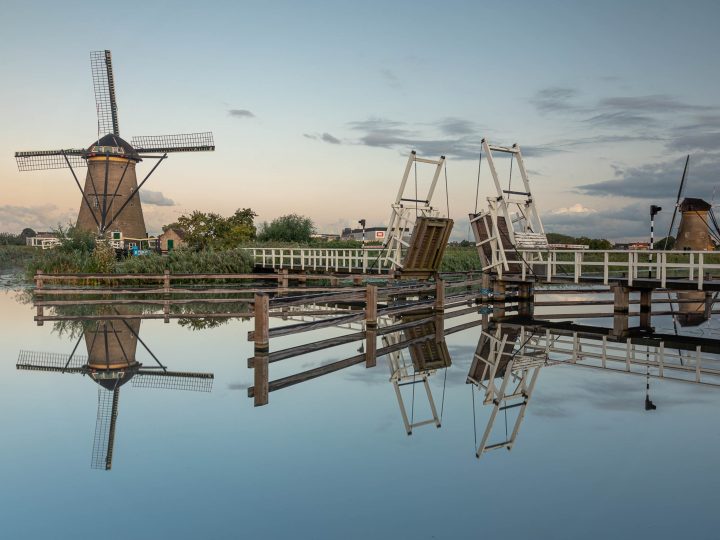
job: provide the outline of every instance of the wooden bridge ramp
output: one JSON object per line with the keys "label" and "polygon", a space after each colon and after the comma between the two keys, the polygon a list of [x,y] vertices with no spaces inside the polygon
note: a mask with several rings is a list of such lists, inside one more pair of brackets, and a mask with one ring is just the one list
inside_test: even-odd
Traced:
{"label": "wooden bridge ramp", "polygon": [[400,273],[402,277],[428,278],[439,272],[442,261],[453,226],[453,220],[448,218],[430,217],[422,216],[417,218]]}

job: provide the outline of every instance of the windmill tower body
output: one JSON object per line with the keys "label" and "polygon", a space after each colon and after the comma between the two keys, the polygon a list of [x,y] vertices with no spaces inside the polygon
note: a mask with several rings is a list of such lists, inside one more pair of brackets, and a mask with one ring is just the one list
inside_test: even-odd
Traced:
{"label": "windmill tower body", "polygon": [[713,250],[714,246],[711,237],[709,225],[709,212],[712,207],[709,203],[701,199],[693,198],[685,198],[680,205],[681,219],[677,239],[675,244],[675,248],[680,250],[703,251]]}
{"label": "windmill tower body", "polygon": [[[78,229],[94,232],[98,231],[97,222],[103,223],[103,217],[111,232],[120,232],[124,238],[144,239],[147,234],[139,193],[136,172],[136,164],[141,160],[131,145],[116,135],[106,135],[88,149],[87,165],[88,169],[84,187],[84,196],[81,201],[77,224]],[[129,198],[129,203],[124,205]]]}
{"label": "windmill tower body", "polygon": [[[701,199],[693,198],[685,198],[680,205],[681,219],[674,249],[680,250],[699,251],[708,251],[713,249],[709,224],[709,212],[712,208],[710,204]],[[706,293],[701,291],[677,292],[677,299],[684,301],[678,305],[678,320],[682,326],[696,326],[708,320],[705,310]]]}
{"label": "windmill tower body", "polygon": [[139,330],[141,319],[131,319],[126,321],[110,320],[102,321],[94,328],[85,331],[85,338],[88,354],[87,367],[94,370],[118,370],[139,367],[136,357]]}

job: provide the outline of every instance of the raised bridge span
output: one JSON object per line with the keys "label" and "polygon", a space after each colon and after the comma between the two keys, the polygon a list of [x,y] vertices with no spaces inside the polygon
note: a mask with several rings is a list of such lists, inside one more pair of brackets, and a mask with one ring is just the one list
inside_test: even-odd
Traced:
{"label": "raised bridge span", "polygon": [[[682,251],[652,250],[589,250],[582,246],[562,246],[549,244],[530,186],[522,155],[518,144],[511,147],[493,146],[482,140],[482,151],[496,194],[487,198],[487,209],[468,214],[480,262],[475,271],[483,271],[488,277],[488,282],[540,284],[569,282],[614,285],[636,290],[666,289],[711,292],[720,291],[720,254],[703,249],[690,250],[686,245]],[[398,278],[408,277],[424,279],[431,278],[441,271],[441,264],[453,226],[453,220],[431,204],[446,159],[433,160],[419,157],[413,152],[408,159],[396,198],[392,204],[384,245],[354,249],[312,248],[248,248],[257,269],[296,272],[318,272],[360,274],[390,274]],[[493,156],[499,153],[509,156],[521,179],[521,186],[513,190],[502,188]],[[431,182],[426,194],[406,194],[413,167],[416,175],[418,163],[435,167]]]}

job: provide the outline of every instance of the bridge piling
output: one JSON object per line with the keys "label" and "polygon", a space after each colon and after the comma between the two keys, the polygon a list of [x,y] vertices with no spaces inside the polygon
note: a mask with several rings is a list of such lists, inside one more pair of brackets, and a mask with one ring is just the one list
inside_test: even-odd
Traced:
{"label": "bridge piling", "polygon": [[611,286],[614,296],[614,312],[627,314],[629,311],[629,297],[630,289],[622,285],[616,285]]}
{"label": "bridge piling", "polygon": [[255,293],[254,298],[254,321],[255,325],[254,342],[254,357],[252,361],[254,372],[254,406],[259,406],[266,405],[269,400],[269,363],[268,359],[269,349],[269,296],[264,293]]}
{"label": "bridge piling", "polygon": [[377,326],[377,298],[378,290],[377,285],[369,284],[366,287],[365,301],[366,299],[365,316],[365,330],[366,334],[365,345],[365,362],[366,368],[374,367],[376,364]]}
{"label": "bridge piling", "polygon": [[640,291],[640,326],[643,328],[650,328],[651,324],[652,298],[653,289],[644,289]]}

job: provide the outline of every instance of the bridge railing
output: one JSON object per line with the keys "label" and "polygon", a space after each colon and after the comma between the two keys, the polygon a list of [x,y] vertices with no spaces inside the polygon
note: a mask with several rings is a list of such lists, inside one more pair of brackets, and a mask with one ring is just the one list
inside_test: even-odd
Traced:
{"label": "bridge railing", "polygon": [[385,273],[391,269],[392,262],[386,258],[387,252],[383,247],[371,248],[348,249],[334,248],[286,248],[258,247],[244,249],[252,255],[255,266],[264,268],[337,272]]}
{"label": "bridge railing", "polygon": [[[629,286],[636,280],[648,279],[659,280],[661,287],[665,287],[668,279],[686,280],[696,284],[701,291],[707,274],[720,277],[720,252],[696,251],[616,250],[540,250],[522,249],[516,251],[507,249],[506,254],[514,253],[522,258],[520,271],[523,280],[533,275],[546,282],[551,282],[553,278],[560,279],[572,278],[575,283],[579,283],[583,278],[602,278],[602,283],[608,285],[610,278],[626,278]],[[502,278],[502,267],[498,271]]]}

